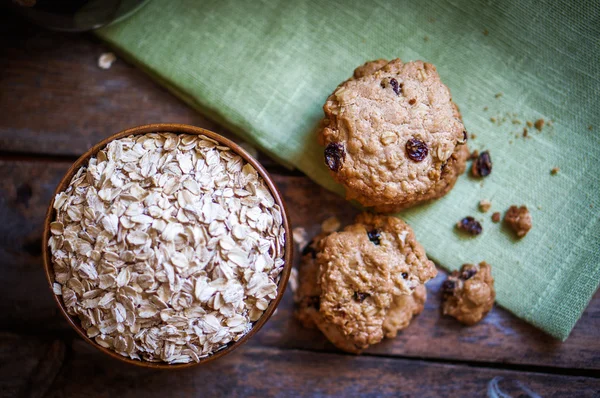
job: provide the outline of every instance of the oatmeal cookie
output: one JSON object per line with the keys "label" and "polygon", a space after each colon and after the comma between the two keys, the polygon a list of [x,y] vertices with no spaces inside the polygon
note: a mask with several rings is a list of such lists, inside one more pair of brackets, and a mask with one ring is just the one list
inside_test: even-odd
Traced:
{"label": "oatmeal cookie", "polygon": [[491,274],[491,266],[485,262],[482,262],[477,265],[469,264],[462,265],[461,271],[454,271],[442,285],[443,299],[443,314],[452,316],[462,323],[469,325],[477,324],[492,309],[495,299],[494,280]]}
{"label": "oatmeal cookie", "polygon": [[[335,346],[347,352],[359,353],[369,346],[359,340],[352,335],[348,335],[343,325],[330,322],[324,317],[320,310],[321,304],[320,267],[317,261],[317,253],[323,249],[323,239],[328,234],[320,234],[312,240],[310,244],[303,250],[301,263],[299,271],[299,285],[294,297],[297,307],[295,314],[296,318],[302,323],[304,327],[311,328],[317,327]],[[418,314],[423,310],[426,297],[426,290],[424,284],[418,284],[411,294],[392,294],[391,303],[385,314],[381,328],[385,337],[392,338],[396,336],[398,331],[407,327],[414,315]],[[365,300],[366,296],[357,293],[356,298]],[[371,232],[371,239],[375,239],[377,234]],[[377,333],[378,338],[377,343],[382,338],[381,334]],[[377,342],[371,339],[371,344]]]}
{"label": "oatmeal cookie", "polygon": [[319,136],[319,141],[325,148],[325,161],[334,179],[345,186],[348,199],[355,199],[365,206],[373,206],[377,211],[388,212],[397,211],[425,201],[441,197],[452,188],[458,176],[464,171],[469,154],[466,144],[467,136],[458,108],[452,101],[448,88],[442,84],[434,66],[420,61],[405,63],[398,59],[389,62],[382,60],[372,61],[356,69],[353,77],[340,85],[323,106],[325,116]]}
{"label": "oatmeal cookie", "polygon": [[411,228],[398,218],[363,213],[357,217],[356,223],[347,227],[341,232],[333,233],[322,240],[322,249],[317,255],[316,260],[320,267],[319,281],[321,290],[319,311],[328,323],[338,326],[347,337],[358,347],[363,349],[372,344],[378,343],[384,336],[384,322],[396,295],[411,295],[416,288],[436,275],[436,269],[432,262],[428,260],[422,247],[416,240]]}

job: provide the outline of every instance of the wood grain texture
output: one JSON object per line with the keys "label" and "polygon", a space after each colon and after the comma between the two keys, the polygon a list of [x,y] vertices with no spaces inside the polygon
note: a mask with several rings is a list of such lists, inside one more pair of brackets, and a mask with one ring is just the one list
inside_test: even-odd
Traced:
{"label": "wood grain texture", "polygon": [[[0,112],[0,151],[75,156],[79,156],[96,143],[113,134],[134,126],[155,123],[176,123],[189,124],[208,129],[230,138],[234,137],[227,129],[194,111],[138,70],[121,60],[117,60],[109,70],[100,69],[97,65],[98,57],[110,50],[91,34],[72,34],[46,31],[27,23],[8,12],[0,13]],[[265,157],[260,159],[263,164],[269,159]]]}
{"label": "wood grain texture", "polygon": [[66,324],[59,319],[58,309],[53,306],[52,297],[45,280],[40,278],[42,245],[41,236],[45,209],[61,177],[67,170],[69,163],[61,162],[36,162],[0,161],[0,179],[0,257],[2,261],[0,271],[1,296],[0,301],[0,330],[7,330],[37,328],[41,325],[46,330],[56,327],[64,328]]}
{"label": "wood grain texture", "polygon": [[[464,327],[451,318],[439,316],[439,288],[444,277],[440,275],[428,284],[429,296],[424,312],[397,338],[372,347],[366,354],[375,355],[441,359],[452,361],[466,361],[600,370],[600,340],[596,337],[600,326],[600,292],[596,295],[568,340],[560,343],[500,308],[495,308],[481,324],[471,327]],[[2,330],[24,331],[41,334],[63,331],[69,328],[59,315],[46,284],[40,257],[41,244],[40,239],[45,209],[58,182],[70,164],[66,162],[11,160],[0,160],[0,201],[0,255],[3,261],[0,271],[0,282],[4,288],[0,290],[0,326]],[[304,227],[310,236],[317,233],[323,220],[335,214],[344,224],[350,222],[357,211],[347,202],[335,195],[324,190],[305,177],[273,175],[274,180],[284,195],[293,227]],[[318,331],[303,328],[293,318],[292,294],[289,288],[276,313],[264,327],[248,344],[255,346],[264,346],[337,352]]]}
{"label": "wood grain texture", "polygon": [[[307,352],[274,348],[245,346],[229,356],[200,367],[175,371],[164,371],[134,367],[120,362],[101,354],[78,339],[71,341],[45,340],[34,337],[22,337],[0,334],[0,346],[12,348],[0,352],[0,380],[13,380],[9,386],[12,396],[81,397],[112,397],[219,396],[282,397],[318,396],[365,397],[407,396],[422,397],[459,396],[484,396],[494,392],[500,396],[534,396],[555,397],[564,396],[593,397],[600,388],[600,379],[508,371],[451,364],[440,364],[423,361]],[[38,369],[56,369],[53,373],[40,378],[46,382],[31,393],[31,381],[38,379]],[[62,345],[67,346],[67,354],[63,361],[60,355]]]}
{"label": "wood grain texture", "polygon": [[[28,338],[9,333],[0,332],[0,396],[5,397],[29,396],[36,397],[42,396],[48,386],[61,368],[64,355],[64,344],[59,341],[52,343],[39,338]],[[34,380],[36,385],[31,385]]]}
{"label": "wood grain texture", "polygon": [[[445,273],[440,269],[440,275],[428,284],[428,299],[423,313],[416,317],[408,328],[400,332],[395,339],[386,339],[381,343],[366,350],[363,355],[408,357],[413,358],[444,359],[450,361],[462,361],[511,365],[525,365],[547,367],[587,369],[597,373],[600,369],[600,348],[597,329],[600,325],[600,292],[596,294],[567,341],[562,343],[514,316],[506,310],[496,306],[481,323],[468,328],[449,317],[442,316],[440,312],[440,289]],[[286,294],[276,313],[267,325],[256,337],[262,345],[335,352],[339,352],[319,331],[312,329],[304,329],[293,317],[293,304],[291,294]]]}

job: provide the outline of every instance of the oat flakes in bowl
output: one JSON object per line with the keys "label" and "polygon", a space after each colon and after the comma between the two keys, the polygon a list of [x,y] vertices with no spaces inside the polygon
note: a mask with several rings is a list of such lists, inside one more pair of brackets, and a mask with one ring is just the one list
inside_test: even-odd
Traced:
{"label": "oat flakes in bowl", "polygon": [[61,182],[47,216],[44,241],[49,245],[44,252],[46,271],[58,303],[70,322],[82,336],[105,352],[130,362],[168,368],[202,362],[225,354],[244,342],[266,322],[281,298],[291,265],[291,248],[286,239],[289,227],[280,196],[264,169],[236,145],[215,134],[189,126],[175,125],[150,125],[122,132],[93,148],[75,163]]}

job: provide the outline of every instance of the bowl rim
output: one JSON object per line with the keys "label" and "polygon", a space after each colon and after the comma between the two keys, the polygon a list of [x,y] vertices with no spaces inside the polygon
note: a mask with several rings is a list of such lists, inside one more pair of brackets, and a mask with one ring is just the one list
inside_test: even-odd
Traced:
{"label": "bowl rim", "polygon": [[[293,246],[291,238],[291,229],[286,206],[282,196],[268,173],[260,163],[235,142],[209,130],[191,125],[168,123],[159,123],[138,126],[121,131],[102,140],[90,148],[73,163],[59,182],[50,201],[45,217],[42,241],[43,265],[52,296],[60,311],[71,327],[88,343],[111,357],[127,363],[142,367],[160,369],[183,369],[207,363],[224,356],[244,344],[254,336],[270,318],[279,304],[285,292],[292,267],[293,251]],[[276,202],[280,206],[285,237],[284,244],[284,263],[278,284],[277,296],[270,303],[259,319],[254,324],[250,331],[237,341],[228,343],[226,347],[196,362],[181,364],[170,364],[162,362],[152,362],[131,359],[101,346],[92,339],[88,337],[78,317],[69,315],[61,299],[53,291],[54,275],[50,250],[47,243],[51,235],[50,224],[56,215],[53,207],[56,195],[67,188],[74,174],[111,141],[133,135],[141,135],[151,133],[167,133],[203,135],[228,147],[256,169],[265,182]]]}

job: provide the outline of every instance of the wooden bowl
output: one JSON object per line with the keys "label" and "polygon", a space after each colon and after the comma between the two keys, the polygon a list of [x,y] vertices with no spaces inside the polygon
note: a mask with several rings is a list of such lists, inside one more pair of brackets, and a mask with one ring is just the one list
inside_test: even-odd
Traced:
{"label": "wooden bowl", "polygon": [[[251,156],[242,148],[233,142],[213,132],[200,128],[188,125],[176,124],[151,124],[132,128],[118,133],[101,141],[86,152],[71,166],[60,182],[49,205],[44,223],[43,240],[42,246],[44,268],[53,297],[62,314],[74,330],[87,342],[104,353],[120,361],[143,367],[163,369],[181,369],[209,362],[228,354],[246,342],[259,331],[272,315],[284,294],[292,267],[292,260],[293,248],[290,225],[283,199],[266,170]],[[51,235],[50,230],[50,223],[54,220],[56,213],[53,207],[55,196],[67,188],[74,174],[111,141],[133,135],[140,135],[154,132],[169,132],[179,134],[189,134],[204,135],[228,147],[254,167],[266,183],[272,194],[276,203],[280,206],[285,234],[284,257],[284,266],[280,276],[276,298],[272,300],[259,320],[255,322],[251,330],[238,341],[229,343],[225,348],[197,362],[182,364],[169,364],[161,362],[151,362],[140,360],[133,360],[101,346],[88,337],[77,316],[72,316],[68,314],[62,300],[53,291],[54,273],[50,250],[47,244]]]}

